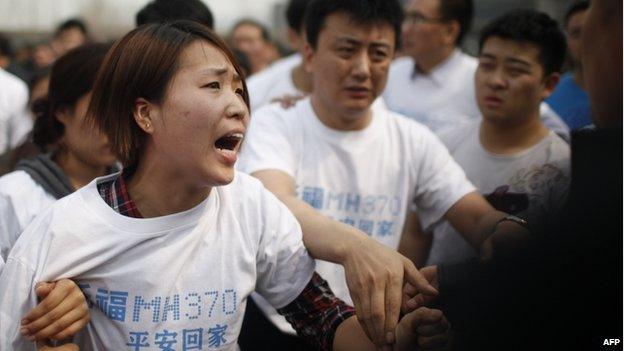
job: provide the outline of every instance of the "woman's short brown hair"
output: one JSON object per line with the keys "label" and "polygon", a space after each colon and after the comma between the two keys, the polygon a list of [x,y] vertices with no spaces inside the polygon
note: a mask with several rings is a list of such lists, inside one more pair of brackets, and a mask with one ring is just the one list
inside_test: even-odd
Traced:
{"label": "woman's short brown hair", "polygon": [[[179,58],[183,50],[196,40],[204,40],[221,50],[231,63],[240,76],[244,77],[242,70],[225,42],[207,27],[191,21],[177,21],[170,23],[144,25],[130,32],[113,45],[105,59],[94,85],[88,116],[108,137],[114,152],[125,167],[137,164],[146,139],[146,134],[136,123],[133,114],[135,103],[139,97],[154,103],[162,103],[170,81],[179,68]],[[249,110],[249,99],[246,85],[243,79],[243,98]]]}

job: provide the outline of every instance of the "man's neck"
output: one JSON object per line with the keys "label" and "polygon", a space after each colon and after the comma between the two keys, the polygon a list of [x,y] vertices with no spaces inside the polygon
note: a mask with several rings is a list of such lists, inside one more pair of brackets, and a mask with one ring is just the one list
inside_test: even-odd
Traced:
{"label": "man's neck", "polygon": [[355,131],[364,129],[369,125],[372,120],[372,110],[370,106],[366,110],[360,111],[337,111],[326,107],[316,95],[312,94],[311,97],[311,104],[316,115],[325,126],[329,128],[341,131]]}
{"label": "man's neck", "polygon": [[424,56],[416,60],[416,69],[421,73],[426,74],[430,74],[435,68],[448,59],[454,53],[455,47],[445,47],[440,50]]}
{"label": "man's neck", "polygon": [[63,171],[68,178],[73,189],[76,190],[86,185],[98,176],[102,176],[106,174],[106,166],[95,166],[88,164],[69,152],[62,152],[55,156],[55,161]]}
{"label": "man's neck", "polygon": [[540,121],[539,110],[534,115],[520,123],[515,124],[505,123],[496,123],[483,119],[480,126],[479,139],[483,147],[488,151],[496,154],[505,155],[513,155],[528,149],[534,146],[546,137],[551,131]]}
{"label": "man's neck", "polygon": [[292,69],[291,74],[291,78],[295,87],[300,91],[309,94],[312,90],[312,75],[305,71],[303,62]]}
{"label": "man's neck", "polygon": [[212,187],[205,187],[201,188],[184,182],[185,176],[177,170],[166,171],[172,168],[171,165],[167,166],[162,165],[154,158],[146,157],[139,164],[134,174],[128,183],[128,189],[130,196],[136,204],[141,214],[146,218],[163,216],[181,212],[188,210],[196,206],[208,197]]}

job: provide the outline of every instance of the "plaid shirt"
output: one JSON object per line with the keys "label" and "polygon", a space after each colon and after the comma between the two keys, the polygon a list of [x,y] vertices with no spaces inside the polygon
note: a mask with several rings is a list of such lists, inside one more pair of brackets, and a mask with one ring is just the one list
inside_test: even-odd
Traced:
{"label": "plaid shirt", "polygon": [[[285,307],[278,309],[278,313],[284,316],[297,332],[299,336],[303,338],[317,350],[332,350],[335,331],[341,323],[355,314],[353,307],[347,305],[335,296],[324,279],[315,272],[309,282],[299,296]],[[98,191],[107,204],[117,212],[128,217],[143,218],[133,200],[131,199],[127,189],[127,182],[134,172],[126,169],[119,177],[98,184]]]}

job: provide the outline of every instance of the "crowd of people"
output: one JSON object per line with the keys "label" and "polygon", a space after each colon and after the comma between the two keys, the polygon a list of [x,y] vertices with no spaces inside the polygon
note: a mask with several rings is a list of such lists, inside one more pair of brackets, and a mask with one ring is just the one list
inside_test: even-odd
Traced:
{"label": "crowd of people", "polygon": [[622,349],[621,344],[605,342],[622,338],[622,1],[613,0],[574,1],[560,24],[544,12],[524,9],[501,13],[480,29],[476,58],[462,51],[461,44],[472,26],[473,0],[371,0],[288,0],[286,15],[291,52],[280,47],[263,24],[249,18],[239,20],[224,39],[213,31],[215,16],[201,0],[152,0],[136,14],[136,28],[113,43],[95,43],[83,21],[74,18],[59,25],[50,44],[39,44],[25,60],[14,53],[8,37],[0,37],[0,289],[0,350],[429,350]]}

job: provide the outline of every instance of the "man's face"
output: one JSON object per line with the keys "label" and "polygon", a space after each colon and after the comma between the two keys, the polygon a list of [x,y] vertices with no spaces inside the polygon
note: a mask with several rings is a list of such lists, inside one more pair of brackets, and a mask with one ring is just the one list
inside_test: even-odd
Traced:
{"label": "man's face", "polygon": [[317,48],[313,50],[310,46],[306,44],[306,68],[313,76],[314,89],[313,98],[322,104],[324,108],[341,116],[351,116],[355,119],[368,110],[374,101],[384,89],[387,81],[388,70],[395,50],[395,33],[393,27],[386,23],[366,25],[362,25],[352,21],[348,15],[341,13],[333,13],[326,18],[325,25],[319,34]]}
{"label": "man's face", "polygon": [[262,35],[262,29],[252,24],[241,24],[232,32],[232,39],[234,47],[246,54],[252,66],[252,71],[260,70],[267,62],[265,49],[267,45]]}
{"label": "man's face", "polygon": [[550,95],[558,81],[558,74],[552,74],[544,78],[544,71],[538,58],[539,50],[537,46],[533,44],[504,39],[495,36],[487,39],[484,44],[479,59],[479,64],[475,74],[475,83],[477,102],[481,112],[486,120],[511,126],[520,124],[528,118],[539,114],[539,107],[542,100]]}
{"label": "man's face", "polygon": [[581,56],[583,61],[583,73],[591,103],[592,115],[595,124],[600,127],[609,127],[622,126],[622,28],[621,14],[608,14],[608,6],[605,0],[597,0],[591,2],[587,15],[582,34]]}
{"label": "man's face", "polygon": [[406,18],[402,27],[402,50],[417,61],[422,57],[436,53],[443,49],[448,44],[454,45],[454,39],[450,34],[449,22],[443,21],[439,10],[440,6],[440,0],[411,0],[406,8]]}
{"label": "man's face", "polygon": [[60,51],[59,56],[77,47],[86,43],[87,39],[84,33],[80,29],[76,28],[68,28],[60,33],[56,40],[58,42],[60,49],[58,48],[56,49]]}
{"label": "man's face", "polygon": [[575,66],[580,65],[580,51],[581,37],[583,26],[585,19],[587,11],[579,11],[572,15],[569,19],[568,23],[566,27],[567,41],[568,49],[573,62]]}

